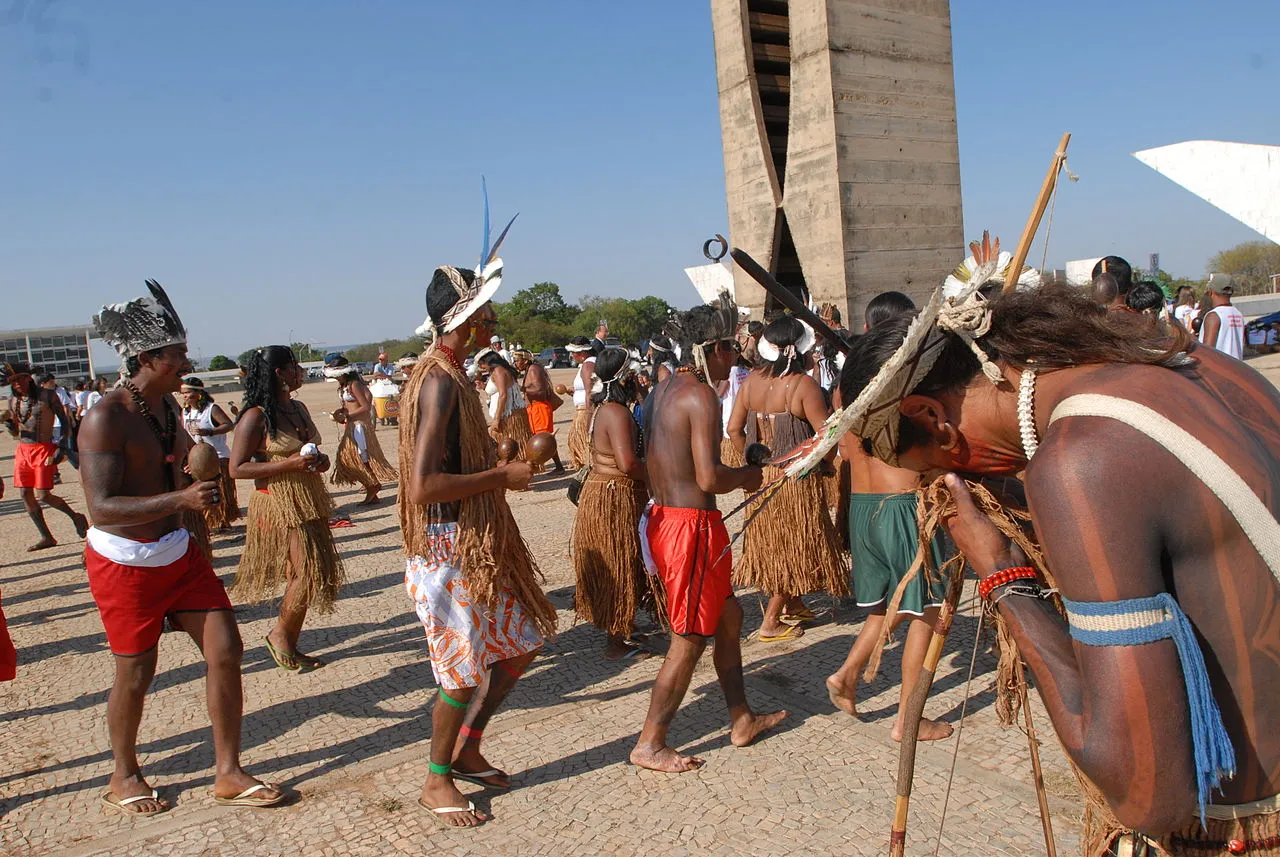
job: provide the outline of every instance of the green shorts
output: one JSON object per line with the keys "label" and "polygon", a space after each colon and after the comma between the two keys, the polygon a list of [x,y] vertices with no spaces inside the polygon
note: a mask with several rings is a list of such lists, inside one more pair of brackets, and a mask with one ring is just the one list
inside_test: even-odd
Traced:
{"label": "green shorts", "polygon": [[[901,580],[914,563],[918,550],[917,496],[914,491],[896,494],[850,494],[849,526],[854,593],[858,606],[871,608],[882,605],[893,595]],[[898,612],[921,616],[926,607],[941,606],[948,588],[945,581],[927,581],[923,571],[906,587]],[[948,556],[940,534],[931,543],[933,561],[939,568]]]}

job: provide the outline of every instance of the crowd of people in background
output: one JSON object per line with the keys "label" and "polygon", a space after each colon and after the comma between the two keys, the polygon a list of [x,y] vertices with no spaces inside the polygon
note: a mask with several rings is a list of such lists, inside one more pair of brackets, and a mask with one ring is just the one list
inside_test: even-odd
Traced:
{"label": "crowd of people in background", "polygon": [[[1240,367],[1247,347],[1274,352],[1279,323],[1248,334],[1229,279],[1214,276],[1200,301],[1186,288],[1167,301],[1156,283],[1135,281],[1125,259],[1101,258],[1088,291],[1037,284],[1019,292],[994,259],[970,257],[922,309],[899,291],[880,294],[867,303],[860,334],[845,328],[837,307],[820,307],[824,340],[807,321],[779,309],[753,321],[728,295],[671,318],[642,345],[611,342],[606,325],[565,345],[574,363],[567,494],[577,508],[570,542],[577,616],[600,629],[606,660],[664,658],[630,762],[670,774],[698,769],[705,761],[667,745],[668,729],[708,643],[729,714],[731,744],[745,747],[788,715],[753,711],[746,699],[740,651],[743,615],[733,587],[755,588],[764,600],[756,640],[768,644],[798,640],[821,613],[805,596],[852,597],[868,617],[825,689],[833,706],[857,718],[857,686],[893,628],[906,625],[900,703],[891,738],[944,739],[953,727],[937,720],[908,721],[907,705],[947,593],[943,580],[915,573],[922,561],[936,570],[960,552],[980,577],[979,593],[1011,629],[1039,682],[1069,689],[1046,698],[1068,755],[1104,791],[1090,811],[1116,813],[1118,830],[1172,831],[1192,805],[1185,767],[1134,786],[1148,795],[1133,806],[1114,766],[1133,766],[1117,744],[1103,757],[1084,753],[1066,697],[1127,716],[1128,731],[1149,715],[1076,663],[1071,637],[1092,647],[1136,645],[1133,639],[1081,637],[1091,615],[1188,620],[1156,575],[1135,589],[1162,594],[1114,601],[1073,564],[1081,538],[1101,557],[1119,542],[1071,530],[1083,512],[1060,470],[1076,434],[1049,429],[1064,413],[1036,411],[1037,375],[1043,403],[1078,405],[1065,416],[1116,416],[1178,455],[1227,507],[1205,507],[1214,528],[1241,526],[1245,535],[1224,548],[1251,576],[1270,561],[1268,515],[1184,456],[1202,425],[1175,426],[1150,408],[1159,379],[1234,427],[1241,418],[1186,367],[1264,397],[1259,381]],[[211,570],[209,533],[229,533],[241,515],[235,480],[252,480],[244,547],[230,594],[251,602],[280,597],[279,617],[263,643],[280,670],[300,674],[325,666],[298,646],[308,614],[335,610],[346,574],[331,528],[342,525],[324,481],[364,488],[362,504],[377,505],[383,484],[399,480],[406,591],[423,626],[437,686],[429,771],[418,802],[445,826],[472,827],[487,820],[456,782],[505,790],[511,778],[480,753],[483,729],[558,623],[505,495],[526,488],[547,461],[566,473],[554,441],[556,412],[569,394],[525,348],[496,336],[492,276],[442,266],[427,289],[429,346],[420,358],[392,365],[384,353],[371,373],[380,396],[340,353],[325,357],[325,376],[337,383],[342,435],[331,463],[308,408],[295,398],[305,373],[288,346],[258,348],[244,367],[242,407],[228,414],[189,370],[185,330],[162,288],[150,281],[151,297],[105,307],[95,322],[125,360],[119,384],[78,382],[70,392],[32,366],[7,364],[3,381],[13,389],[5,422],[19,441],[13,480],[41,537],[30,551],[56,545],[40,505],[63,511],[86,543],[86,568],[118,670],[107,708],[115,764],[104,806],[140,817],[169,809],[142,775],[135,744],[165,618],[197,640],[207,661],[218,803],[259,808],[281,804],[285,790],[249,776],[239,765],[241,643],[228,593]],[[946,477],[956,507],[945,528],[924,530],[925,474],[942,470],[1000,479],[1021,472],[1044,549],[1059,579],[1068,622],[1041,603],[1060,590],[1040,586],[1040,569],[975,507],[965,482]],[[1165,717],[1141,732],[1195,761],[1203,819],[1207,777],[1231,782],[1237,760],[1202,754],[1203,722],[1172,733]],[[1145,678],[1181,668],[1189,691],[1239,676],[1211,674],[1180,647],[1202,645],[1184,633],[1177,651],[1143,652]],[[1173,695],[1161,704],[1215,718],[1219,744],[1257,733],[1248,709],[1223,726],[1215,701]],[[1209,647],[1223,658],[1249,626],[1187,604]],[[1250,774],[1228,793],[1254,819],[1274,815],[1255,800],[1271,759],[1239,758]],[[62,459],[82,467],[88,517],[51,490]],[[1133,546],[1124,561],[1186,575],[1196,551],[1175,545],[1155,559]],[[738,492],[748,520],[736,557],[716,497]],[[376,398],[397,399],[398,467],[386,460],[376,434],[390,412]],[[811,475],[796,480],[782,466],[803,450],[817,449]],[[192,449],[206,444],[216,464],[198,473]],[[1172,807],[1156,812],[1151,797],[1177,785]],[[1104,363],[1117,371],[1100,380],[1090,373]],[[1027,467],[1042,444],[1057,449]],[[154,586],[130,583],[140,567]],[[1183,840],[1209,841],[1187,828]]]}

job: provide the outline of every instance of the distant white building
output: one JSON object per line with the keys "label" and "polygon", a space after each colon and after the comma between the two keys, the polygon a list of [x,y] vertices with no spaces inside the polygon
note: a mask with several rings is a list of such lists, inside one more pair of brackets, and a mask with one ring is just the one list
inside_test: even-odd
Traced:
{"label": "distant white building", "polygon": [[1065,263],[1066,282],[1070,285],[1087,286],[1092,283],[1092,271],[1095,265],[1100,261],[1101,257],[1070,261]]}
{"label": "distant white building", "polygon": [[[95,369],[90,340],[93,331],[87,325],[76,326],[0,331],[0,362],[23,361],[53,374],[63,383],[94,376]],[[117,367],[111,366],[108,370],[114,372]]]}

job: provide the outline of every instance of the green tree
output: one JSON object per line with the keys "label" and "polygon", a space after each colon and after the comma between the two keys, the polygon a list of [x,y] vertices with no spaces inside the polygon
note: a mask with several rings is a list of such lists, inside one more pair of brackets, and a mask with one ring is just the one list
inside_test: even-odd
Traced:
{"label": "green tree", "polygon": [[407,354],[419,355],[424,349],[426,340],[422,337],[412,337],[405,339],[388,340],[378,343],[368,343],[356,346],[345,351],[343,355],[353,362],[372,362],[376,360],[378,354],[383,352],[387,353],[390,361],[394,362]]}
{"label": "green tree", "polygon": [[520,290],[504,305],[505,310],[513,316],[527,318],[540,317],[549,322],[564,324],[571,322],[576,314],[576,307],[565,302],[556,283],[550,282],[541,282]]}
{"label": "green tree", "polygon": [[1249,294],[1268,293],[1272,291],[1271,276],[1280,273],[1280,245],[1267,241],[1250,241],[1220,252],[1210,259],[1207,268],[1209,272],[1230,274],[1236,294]]}
{"label": "green tree", "polygon": [[237,364],[228,357],[220,354],[214,356],[209,362],[208,367],[209,371],[216,371],[233,369],[237,368]]}
{"label": "green tree", "polygon": [[610,336],[616,337],[625,344],[638,343],[660,332],[672,310],[669,304],[659,298],[648,296],[634,300],[623,298],[604,298],[596,296],[587,296],[580,302],[581,309],[573,327],[573,334],[592,336],[601,320],[607,322]]}
{"label": "green tree", "polygon": [[297,359],[301,363],[323,360],[324,353],[305,343],[291,343],[291,347]]}
{"label": "green tree", "polygon": [[256,348],[251,348],[237,356],[236,363],[237,365],[243,367],[247,367],[251,359],[258,349]]}

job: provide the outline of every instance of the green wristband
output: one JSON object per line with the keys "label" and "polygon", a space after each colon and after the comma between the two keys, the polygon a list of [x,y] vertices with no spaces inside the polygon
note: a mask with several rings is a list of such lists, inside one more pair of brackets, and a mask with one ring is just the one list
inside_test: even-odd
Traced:
{"label": "green wristband", "polygon": [[438,764],[430,761],[429,766],[430,772],[438,775],[447,776],[451,774],[451,764]]}

